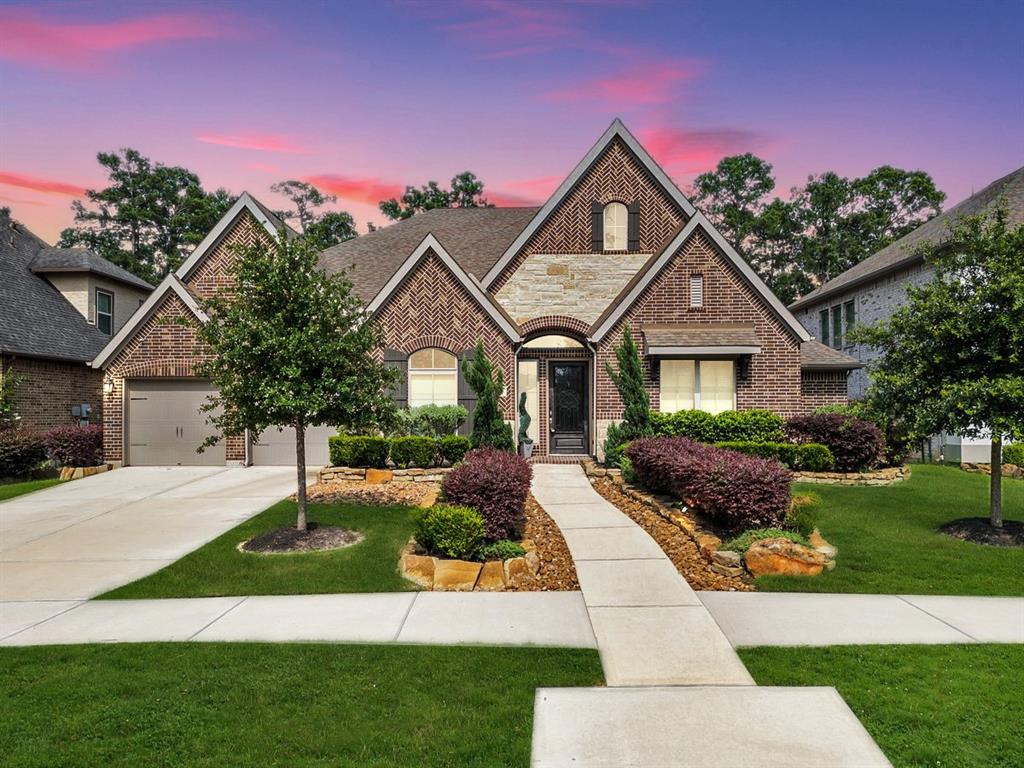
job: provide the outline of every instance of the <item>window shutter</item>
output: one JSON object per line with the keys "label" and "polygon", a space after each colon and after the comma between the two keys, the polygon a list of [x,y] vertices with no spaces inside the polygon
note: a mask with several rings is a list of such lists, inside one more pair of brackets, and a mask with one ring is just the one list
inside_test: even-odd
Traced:
{"label": "window shutter", "polygon": [[464,361],[470,361],[474,359],[474,349],[469,349],[458,355],[457,389],[458,404],[467,410],[468,418],[458,430],[458,434],[468,437],[471,435],[473,426],[473,417],[477,399],[476,394],[464,376],[462,366]]}
{"label": "window shutter", "polygon": [[640,246],[639,226],[640,224],[640,204],[637,200],[628,205],[628,228],[627,232],[628,246],[628,251],[640,251]]}
{"label": "window shutter", "polygon": [[397,407],[405,409],[408,405],[408,355],[401,350],[385,349],[383,358],[384,366],[399,371],[398,381],[392,386],[391,397]]}
{"label": "window shutter", "polygon": [[603,205],[595,200],[592,204],[592,251],[603,251],[604,245],[603,220]]}

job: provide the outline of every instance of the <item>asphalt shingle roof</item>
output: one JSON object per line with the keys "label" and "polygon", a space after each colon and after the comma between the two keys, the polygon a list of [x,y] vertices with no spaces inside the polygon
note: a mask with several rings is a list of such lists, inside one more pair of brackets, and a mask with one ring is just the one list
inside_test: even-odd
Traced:
{"label": "asphalt shingle roof", "polygon": [[46,247],[39,251],[29,265],[33,272],[40,274],[51,272],[90,272],[145,290],[152,290],[153,286],[130,272],[102,257],[90,250],[81,248],[68,248]]}
{"label": "asphalt shingle roof", "polygon": [[675,325],[642,325],[642,331],[647,347],[701,347],[730,346],[753,347],[760,346],[755,329],[752,325],[704,324],[677,324]]}
{"label": "asphalt shingle roof", "polygon": [[331,247],[321,253],[320,264],[330,273],[346,270],[357,295],[365,302],[370,302],[426,236],[431,233],[456,261],[472,276],[480,281],[537,212],[538,208],[513,207],[489,208],[456,208],[434,209]]}
{"label": "asphalt shingle roof", "polygon": [[817,341],[811,340],[800,343],[801,369],[833,369],[850,370],[863,367],[862,363],[854,358]]}
{"label": "asphalt shingle roof", "polygon": [[916,252],[920,246],[940,242],[947,236],[949,229],[959,218],[990,212],[998,205],[1005,204],[1008,210],[1008,223],[1012,226],[1024,225],[1024,166],[995,181],[980,191],[953,207],[924,223],[916,229],[806,295],[789,306],[791,310],[802,309],[852,286],[870,279],[877,274],[885,273],[916,262],[921,258]]}
{"label": "asphalt shingle roof", "polygon": [[31,263],[41,250],[50,248],[47,244],[4,212],[0,212],[0,307],[0,352],[34,357],[89,362],[103,347],[110,338],[93,327],[46,279],[32,272]]}

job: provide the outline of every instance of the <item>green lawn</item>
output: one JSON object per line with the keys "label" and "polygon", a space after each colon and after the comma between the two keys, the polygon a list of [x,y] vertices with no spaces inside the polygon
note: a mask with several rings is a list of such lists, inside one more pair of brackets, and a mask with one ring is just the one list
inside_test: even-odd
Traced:
{"label": "green lawn", "polygon": [[58,484],[60,482],[59,478],[47,478],[45,479],[11,482],[6,481],[0,482],[0,501],[2,501]]}
{"label": "green lawn", "polygon": [[374,768],[389,766],[528,766],[535,688],[543,686],[586,686],[603,684],[597,652],[570,649],[282,644],[204,644],[198,643],[65,646],[0,649],[0,763],[9,768],[34,766],[200,766],[207,768],[234,766],[355,766]]}
{"label": "green lawn", "polygon": [[[936,533],[937,526],[957,518],[988,515],[988,478],[951,467],[915,464],[910,480],[888,487],[849,487],[818,485],[794,485],[794,493],[811,493],[820,497],[820,531],[839,551],[836,570],[813,578],[787,577],[762,577],[757,580],[758,590],[774,591],[978,595],[1024,595],[1024,549],[997,548],[962,542]],[[1004,518],[1024,521],[1024,481],[1003,480]]]}
{"label": "green lawn", "polygon": [[350,504],[309,504],[309,519],[325,525],[338,525],[363,532],[365,540],[346,548],[330,552],[262,555],[237,551],[237,544],[263,532],[286,525],[295,525],[295,502],[282,501],[158,572],[105,594],[101,598],[127,599],[245,595],[273,595],[405,591],[416,587],[398,574],[398,562],[401,550],[412,535],[414,510],[406,507],[375,507]]}
{"label": "green lawn", "polygon": [[896,768],[954,767],[1019,768],[1024,764],[1024,645],[950,645],[946,646],[837,646],[822,648],[742,648],[738,652],[759,685],[818,685],[835,686]]}

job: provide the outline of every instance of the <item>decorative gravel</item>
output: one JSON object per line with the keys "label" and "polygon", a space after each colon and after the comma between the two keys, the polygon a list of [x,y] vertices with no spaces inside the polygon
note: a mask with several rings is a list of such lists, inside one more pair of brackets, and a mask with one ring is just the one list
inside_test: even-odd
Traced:
{"label": "decorative gravel", "polygon": [[656,541],[692,588],[696,590],[729,591],[754,591],[754,586],[740,577],[723,576],[710,570],[710,565],[700,553],[691,537],[646,505],[623,494],[613,482],[606,478],[590,478],[596,491],[640,526]]}
{"label": "decorative gravel", "polygon": [[416,506],[429,494],[436,494],[440,487],[437,483],[395,482],[376,484],[367,484],[361,481],[334,481],[325,483],[318,483],[307,488],[307,501],[321,503],[348,502],[371,506]]}
{"label": "decorative gravel", "polygon": [[508,591],[571,591],[580,590],[577,576],[570,552],[559,528],[531,494],[528,498],[526,506],[526,522],[524,538],[532,540],[536,546],[541,565],[537,577],[529,584],[517,590],[508,587]]}

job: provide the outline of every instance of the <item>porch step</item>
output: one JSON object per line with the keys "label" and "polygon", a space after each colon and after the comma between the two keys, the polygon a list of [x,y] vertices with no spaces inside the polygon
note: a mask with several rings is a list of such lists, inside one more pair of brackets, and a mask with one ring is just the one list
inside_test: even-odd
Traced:
{"label": "porch step", "polygon": [[555,464],[568,465],[579,464],[585,461],[593,460],[593,456],[586,454],[556,454],[552,455],[537,455],[533,456],[528,460],[532,464]]}

